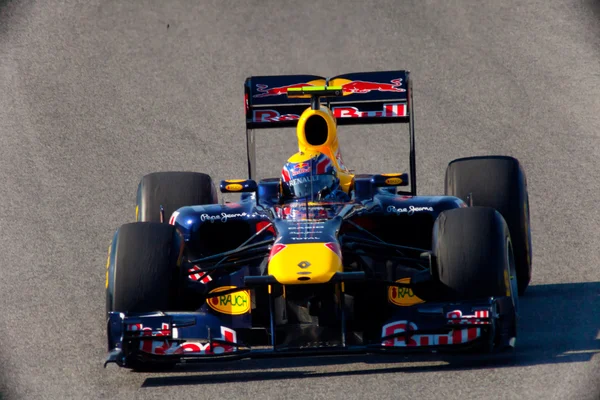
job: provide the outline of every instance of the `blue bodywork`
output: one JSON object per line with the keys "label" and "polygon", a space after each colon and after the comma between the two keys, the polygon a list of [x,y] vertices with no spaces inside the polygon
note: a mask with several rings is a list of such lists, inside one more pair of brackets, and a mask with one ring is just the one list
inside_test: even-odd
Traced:
{"label": "blue bodywork", "polygon": [[[108,318],[108,339],[109,355],[107,362],[114,362],[122,366],[131,366],[134,360],[152,363],[210,360],[216,358],[241,358],[312,352],[316,353],[401,351],[420,346],[416,344],[420,339],[429,349],[463,347],[478,342],[499,341],[506,345],[513,335],[512,328],[514,321],[507,320],[497,327],[497,315],[510,314],[510,298],[490,299],[452,304],[429,302],[408,307],[382,303],[387,315],[377,342],[346,343],[346,316],[343,311],[337,316],[342,319],[342,342],[335,345],[317,344],[301,350],[295,346],[277,345],[275,334],[277,324],[273,315],[276,305],[271,290],[276,290],[277,282],[268,275],[266,257],[264,262],[241,265],[228,273],[217,275],[211,281],[187,283],[189,287],[201,288],[207,299],[197,310],[186,312],[161,312],[138,315],[127,315],[117,312],[110,312]],[[345,227],[360,225],[365,221],[388,225],[386,241],[392,241],[396,233],[411,232],[416,226],[423,232],[421,242],[431,241],[431,226],[441,211],[468,206],[461,199],[450,196],[412,196],[396,193],[396,188],[373,187],[371,177],[357,178],[352,201],[342,204],[323,204],[332,214],[326,218],[332,222],[337,218],[335,232],[326,232],[322,235],[345,237]],[[286,226],[297,225],[297,221],[287,220],[281,211],[287,206],[310,210],[309,204],[299,203],[283,204],[279,196],[279,179],[260,181],[255,192],[242,194],[239,202],[231,203],[182,207],[175,212],[171,221],[181,233],[185,242],[191,245],[202,234],[213,240],[228,240],[228,236],[237,234],[221,228],[230,226],[239,231],[246,225],[248,233],[247,239],[269,227],[270,231],[264,233],[273,240],[286,234]],[[208,306],[214,288],[231,287],[238,291],[245,290],[252,294],[252,309],[239,315],[228,315]],[[346,272],[335,275],[331,285],[365,280],[365,272]],[[257,306],[258,290],[268,288],[268,302],[261,305],[267,309],[271,321],[256,322],[262,311]],[[271,347],[257,350],[245,342],[256,329],[266,333],[264,345]],[[396,282],[384,282],[381,294],[387,299],[387,287],[407,288],[411,286]],[[300,335],[322,334],[321,328],[300,326]],[[459,330],[452,326],[451,313],[464,316]],[[294,295],[294,287],[288,287],[288,298]],[[219,232],[227,232],[224,237],[216,237]],[[344,292],[337,296],[344,303]],[[365,229],[375,232],[371,227],[365,225]]]}

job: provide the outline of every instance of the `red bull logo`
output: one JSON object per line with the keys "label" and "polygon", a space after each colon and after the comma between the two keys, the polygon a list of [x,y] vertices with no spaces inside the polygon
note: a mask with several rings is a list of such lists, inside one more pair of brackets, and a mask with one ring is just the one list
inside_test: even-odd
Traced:
{"label": "red bull logo", "polygon": [[404,92],[407,90],[402,87],[402,79],[394,79],[390,81],[392,83],[383,83],[364,81],[353,81],[346,83],[342,85],[342,90],[344,93],[359,94],[363,94],[368,93],[372,91],[389,92]]}
{"label": "red bull logo", "polygon": [[[452,330],[448,333],[432,334],[419,334],[417,324],[407,321],[397,321],[383,325],[382,332],[382,337],[388,337],[392,335],[399,334],[397,337],[382,341],[382,346],[389,347],[410,347],[433,346],[464,344],[475,340],[482,336],[482,332],[481,328],[473,327]],[[405,335],[401,334],[408,333]]]}
{"label": "red bull logo", "polygon": [[256,90],[261,93],[253,95],[254,98],[260,98],[272,96],[287,95],[287,90],[290,88],[300,88],[308,86],[314,86],[309,83],[299,83],[297,84],[287,85],[278,87],[268,88],[268,85],[260,84],[256,84]]}
{"label": "red bull logo", "polygon": [[[372,91],[389,92],[406,92],[406,89],[402,88],[402,81],[401,77],[396,79],[393,79],[388,83],[364,81],[359,80],[351,81],[344,79],[340,79],[342,88],[342,92],[346,95],[353,94],[365,94]],[[324,83],[321,81],[312,81],[310,82],[299,83],[269,88],[268,85],[262,84],[256,84],[256,90],[258,94],[253,95],[254,98],[261,98],[273,96],[287,95],[288,88],[300,88],[312,86],[315,86],[315,83]]]}
{"label": "red bull logo", "polygon": [[390,103],[383,105],[383,110],[363,111],[359,110],[357,107],[349,106],[334,107],[332,110],[335,118],[386,118],[405,117],[408,115],[406,103]]}
{"label": "red bull logo", "polygon": [[310,171],[310,164],[306,162],[302,162],[294,165],[291,171],[292,175],[295,176],[300,174],[309,173]]}
{"label": "red bull logo", "polygon": [[293,121],[297,120],[301,117],[296,114],[287,114],[281,115],[278,111],[274,110],[254,110],[253,115],[253,122],[263,123],[266,122],[272,122]]}

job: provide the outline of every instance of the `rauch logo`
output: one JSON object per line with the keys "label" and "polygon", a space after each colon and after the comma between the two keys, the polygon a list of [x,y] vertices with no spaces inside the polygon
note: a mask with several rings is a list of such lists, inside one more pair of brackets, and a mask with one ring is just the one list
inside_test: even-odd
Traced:
{"label": "rauch logo", "polygon": [[[391,303],[398,306],[411,306],[417,304],[425,302],[414,294],[411,288],[408,288],[391,286],[388,290],[388,298]],[[410,278],[402,278],[396,282],[401,283],[410,284]]]}
{"label": "rauch logo", "polygon": [[[209,307],[218,312],[230,315],[241,315],[250,311],[251,304],[249,291],[245,290],[218,296],[212,297],[207,300]],[[216,293],[237,288],[234,286],[223,286],[213,290],[209,293]]]}

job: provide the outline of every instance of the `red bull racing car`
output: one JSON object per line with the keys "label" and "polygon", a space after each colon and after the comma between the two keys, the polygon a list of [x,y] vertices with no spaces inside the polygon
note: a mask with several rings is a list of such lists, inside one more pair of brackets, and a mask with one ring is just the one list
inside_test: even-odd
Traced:
{"label": "red bull racing car", "polygon": [[[106,297],[108,352],[107,363],[140,370],[149,366],[216,360],[315,354],[404,352],[408,350],[453,350],[498,351],[515,346],[519,295],[525,292],[531,277],[531,240],[526,177],[518,160],[505,156],[481,156],[453,160],[446,170],[445,195],[417,196],[412,84],[408,71],[350,73],[332,78],[304,75],[249,77],[244,84],[247,128],[248,179],[223,180],[218,186],[222,193],[240,194],[235,202],[218,203],[216,186],[207,174],[190,172],[156,172],[143,177],[137,189],[136,221],[120,226],[110,243],[106,271]],[[373,174],[356,174],[344,165],[336,131],[346,124],[405,124],[409,135],[409,171]],[[280,177],[256,180],[255,132],[270,127],[295,127],[299,151],[286,161]]]}

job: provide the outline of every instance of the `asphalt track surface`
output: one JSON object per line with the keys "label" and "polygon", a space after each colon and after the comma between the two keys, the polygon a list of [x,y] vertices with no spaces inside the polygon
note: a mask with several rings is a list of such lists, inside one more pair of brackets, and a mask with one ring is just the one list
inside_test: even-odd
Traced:
{"label": "asphalt track surface", "polygon": [[[599,235],[600,157],[600,3],[570,0],[321,2],[305,1],[5,1],[0,1],[0,195],[1,310],[0,325],[1,390],[7,398],[211,398],[478,399],[597,399],[600,392],[600,341],[600,240]],[[534,278],[523,301],[515,356],[432,357],[428,356],[394,357],[361,356],[263,360],[210,365],[155,374],[134,373],[114,367],[101,368],[105,354],[104,309],[104,266],[108,242],[115,228],[134,218],[135,188],[142,174],[160,170],[195,170],[210,173],[215,179],[245,177],[242,81],[251,74],[309,73],[331,75],[361,70],[410,69],[414,77],[419,187],[420,194],[442,193],[444,169],[451,159],[468,155],[507,154],[521,159],[529,179],[534,253]],[[392,171],[408,165],[404,136],[388,128],[349,128],[340,133],[345,162],[358,171]],[[286,158],[294,152],[294,131],[260,132],[261,173],[275,175]]]}

